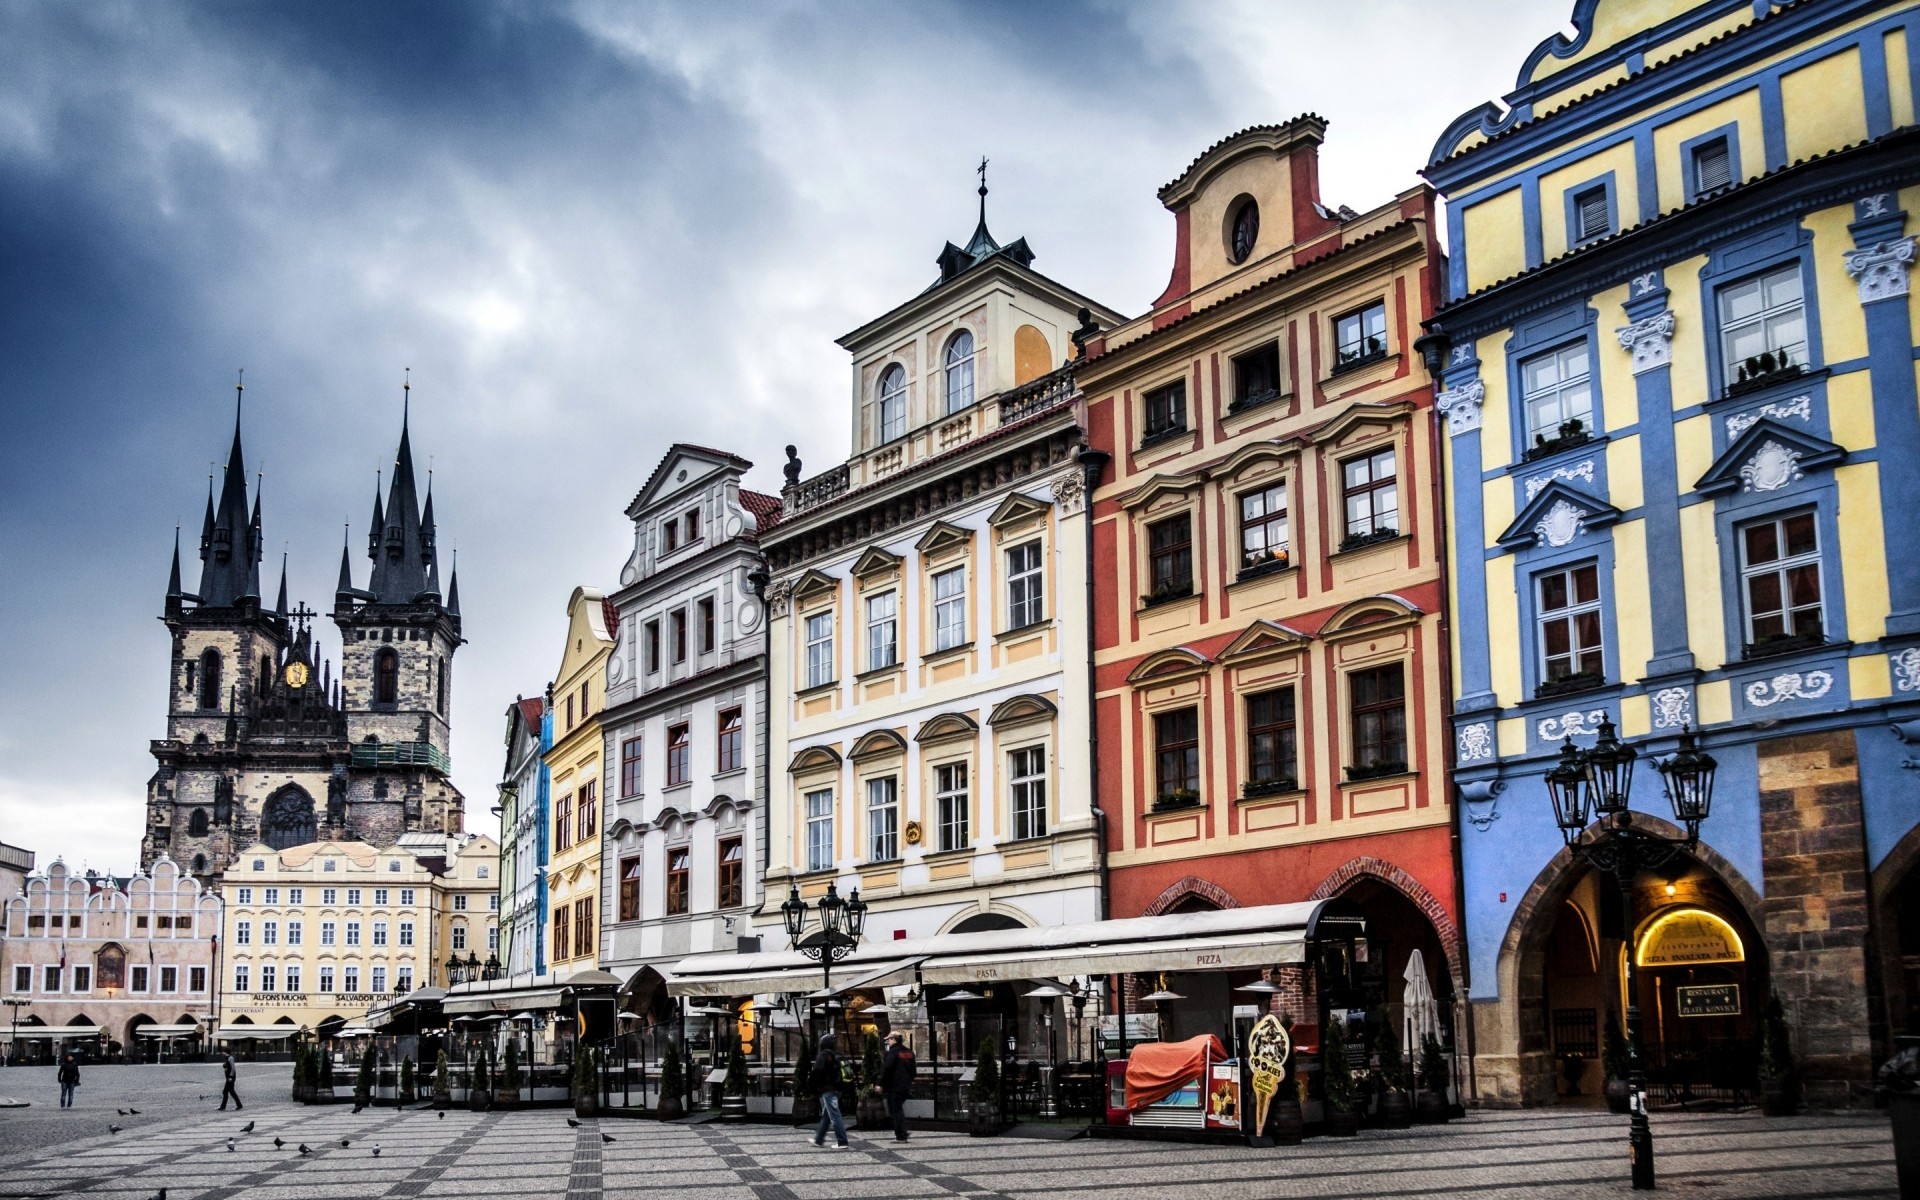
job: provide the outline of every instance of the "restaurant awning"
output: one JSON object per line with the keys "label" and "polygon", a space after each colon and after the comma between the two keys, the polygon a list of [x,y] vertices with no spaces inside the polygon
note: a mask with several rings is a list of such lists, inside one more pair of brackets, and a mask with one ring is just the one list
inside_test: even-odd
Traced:
{"label": "restaurant awning", "polygon": [[195,1035],[202,1031],[198,1024],[154,1025],[137,1026],[133,1032],[135,1037],[171,1037]]}
{"label": "restaurant awning", "polygon": [[[1355,933],[1362,930],[1354,909],[1338,900],[1317,901],[1082,923],[936,935],[927,938],[886,942],[858,951],[834,967],[835,993],[854,987],[873,988],[911,981],[916,969],[924,983],[949,984],[1120,973],[1250,969],[1305,961],[1307,941],[1326,932]],[[681,960],[666,971],[670,995],[706,996],[815,991],[821,978],[821,967],[796,951],[749,954],[705,954]]]}
{"label": "restaurant awning", "polygon": [[[20,1025],[17,1031],[20,1040],[41,1039],[93,1038],[107,1032],[100,1027],[88,1025],[74,1026],[36,1026]],[[11,1040],[16,1031],[11,1026],[0,1026],[0,1040]]]}
{"label": "restaurant awning", "polygon": [[294,1036],[300,1031],[296,1025],[235,1025],[221,1027],[215,1035],[215,1040],[225,1041],[250,1039],[263,1040],[283,1040]]}
{"label": "restaurant awning", "polygon": [[463,990],[467,985],[462,985],[449,992],[441,1004],[442,1012],[450,1016],[499,1012],[503,1014],[531,1010],[549,1010],[559,1007],[564,997],[565,988],[556,984],[533,986],[480,988],[471,992]]}

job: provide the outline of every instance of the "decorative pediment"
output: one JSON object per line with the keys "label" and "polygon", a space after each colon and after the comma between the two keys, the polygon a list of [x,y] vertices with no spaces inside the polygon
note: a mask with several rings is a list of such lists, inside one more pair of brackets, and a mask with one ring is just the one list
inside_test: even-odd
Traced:
{"label": "decorative pediment", "polygon": [[1215,478],[1238,480],[1243,474],[1252,473],[1295,458],[1299,452],[1299,443],[1290,437],[1268,441],[1254,442],[1239,449],[1227,456],[1207,473]]}
{"label": "decorative pediment", "polygon": [[1311,440],[1316,444],[1339,443],[1356,431],[1368,427],[1389,427],[1399,424],[1413,411],[1413,405],[1405,400],[1386,403],[1356,403],[1338,417],[1310,433]]}
{"label": "decorative pediment", "polygon": [[852,576],[860,578],[893,573],[899,569],[902,561],[901,557],[885,550],[878,546],[873,546],[865,550],[852,568]]}
{"label": "decorative pediment", "polygon": [[988,724],[994,728],[1051,719],[1057,714],[1057,706],[1039,695],[1023,694],[1004,701],[997,705],[988,716]]}
{"label": "decorative pediment", "polygon": [[803,749],[797,752],[790,761],[788,769],[790,774],[798,774],[837,769],[842,761],[841,755],[833,748],[816,746]]}
{"label": "decorative pediment", "polygon": [[898,732],[882,729],[871,731],[857,739],[847,754],[848,758],[855,761],[888,755],[904,754],[907,748],[905,740]]}
{"label": "decorative pediment", "polygon": [[1521,510],[1515,519],[1497,539],[1498,544],[1510,551],[1537,544],[1559,547],[1566,545],[1583,532],[1608,525],[1620,519],[1621,511],[1611,505],[1556,478],[1545,484]]}
{"label": "decorative pediment", "polygon": [[1356,634],[1378,632],[1382,629],[1412,623],[1425,614],[1425,610],[1397,594],[1385,593],[1370,596],[1351,602],[1339,609],[1320,629],[1320,636],[1324,639]]}
{"label": "decorative pediment", "polygon": [[1212,664],[1212,659],[1190,647],[1180,646],[1150,654],[1126,677],[1129,684],[1157,683],[1205,672]]}
{"label": "decorative pediment", "polygon": [[1694,486],[1701,493],[1714,496],[1742,492],[1766,492],[1778,490],[1801,479],[1808,470],[1829,468],[1845,460],[1847,452],[1843,447],[1767,416],[1757,420],[1728,446]]}
{"label": "decorative pediment", "polygon": [[794,603],[801,603],[822,593],[836,593],[840,581],[816,568],[808,571],[793,582],[791,594]]}
{"label": "decorative pediment", "polygon": [[719,794],[706,804],[702,810],[707,817],[718,819],[723,811],[744,812],[751,810],[752,800],[745,798],[738,798],[725,794]]}
{"label": "decorative pediment", "polygon": [[1220,653],[1221,661],[1257,656],[1300,647],[1312,640],[1308,635],[1282,623],[1261,619],[1255,621]]}
{"label": "decorative pediment", "polygon": [[1145,483],[1120,498],[1119,503],[1122,508],[1130,511],[1147,508],[1160,499],[1171,496],[1183,498],[1206,481],[1203,473],[1183,473],[1176,475],[1155,475]]}
{"label": "decorative pediment", "polygon": [[931,556],[962,548],[970,544],[973,535],[971,530],[943,521],[936,521],[914,546],[923,555]]}
{"label": "decorative pediment", "polygon": [[914,736],[915,741],[924,745],[948,740],[971,739],[978,733],[978,723],[973,717],[960,713],[942,713],[931,718],[922,724]]}
{"label": "decorative pediment", "polygon": [[1051,505],[1016,492],[1008,495],[988,518],[989,524],[998,530],[1027,523],[1046,516]]}

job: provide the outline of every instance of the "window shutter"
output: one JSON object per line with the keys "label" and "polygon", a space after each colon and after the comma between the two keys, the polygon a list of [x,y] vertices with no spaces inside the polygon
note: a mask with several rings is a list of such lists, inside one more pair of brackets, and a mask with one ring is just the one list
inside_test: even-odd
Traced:
{"label": "window shutter", "polygon": [[1577,197],[1576,202],[1578,231],[1576,240],[1583,241],[1605,235],[1609,230],[1608,206],[1604,189],[1595,188]]}
{"label": "window shutter", "polygon": [[1697,148],[1694,153],[1695,179],[1696,194],[1704,194],[1729,185],[1731,181],[1730,149],[1724,138]]}

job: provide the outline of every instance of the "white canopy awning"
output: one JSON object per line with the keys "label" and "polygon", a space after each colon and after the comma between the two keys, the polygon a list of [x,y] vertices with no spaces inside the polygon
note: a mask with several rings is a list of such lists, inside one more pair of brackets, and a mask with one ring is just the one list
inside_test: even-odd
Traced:
{"label": "white canopy awning", "polygon": [[300,1031],[296,1025],[233,1025],[221,1027],[215,1035],[215,1040],[225,1041],[251,1039],[264,1040],[283,1040],[294,1036]]}
{"label": "white canopy awning", "polygon": [[[101,1027],[88,1025],[74,1026],[30,1026],[22,1024],[18,1028],[17,1033],[20,1040],[41,1039],[94,1038],[105,1032]],[[11,1026],[0,1026],[0,1040],[11,1040],[16,1032]]]}
{"label": "white canopy awning", "polygon": [[[834,967],[835,993],[853,986],[876,988],[911,981],[915,968],[927,983],[950,984],[1117,973],[1245,969],[1302,962],[1325,917],[1340,925],[1343,933],[1360,931],[1358,922],[1335,901],[1318,901],[1051,926],[947,934],[864,947]],[[665,972],[670,993],[681,997],[816,991],[822,968],[796,951],[749,954],[706,954],[683,959]]]}
{"label": "white canopy awning", "polygon": [[450,1016],[496,1013],[504,1015],[531,1010],[548,1010],[560,1007],[565,989],[557,985],[534,987],[506,988],[465,993],[456,989],[442,1002],[442,1012]]}
{"label": "white canopy awning", "polygon": [[134,1037],[170,1037],[194,1035],[202,1031],[198,1024],[154,1025],[141,1025],[134,1030]]}

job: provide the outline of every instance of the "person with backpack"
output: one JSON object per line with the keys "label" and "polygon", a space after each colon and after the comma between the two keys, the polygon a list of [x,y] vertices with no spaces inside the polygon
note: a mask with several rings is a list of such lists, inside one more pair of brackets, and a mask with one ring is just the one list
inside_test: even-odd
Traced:
{"label": "person with backpack", "polygon": [[817,1128],[812,1137],[814,1147],[823,1147],[830,1122],[836,1136],[838,1149],[846,1149],[849,1143],[841,1110],[842,1069],[833,1034],[828,1034],[821,1037],[808,1082],[820,1100],[821,1114]]}
{"label": "person with backpack", "polygon": [[233,1103],[236,1112],[244,1108],[235,1090],[236,1070],[231,1050],[224,1052],[222,1062],[224,1085],[221,1095],[220,1111],[225,1111],[229,1098]]}
{"label": "person with backpack", "polygon": [[73,1053],[69,1052],[63,1055],[57,1074],[57,1081],[60,1087],[60,1108],[72,1108],[74,1091],[80,1081],[80,1074],[77,1059]]}
{"label": "person with backpack", "polygon": [[901,1033],[895,1032],[890,1035],[888,1048],[884,1056],[880,1082],[897,1142],[906,1142],[909,1136],[904,1109],[917,1068],[915,1056]]}

